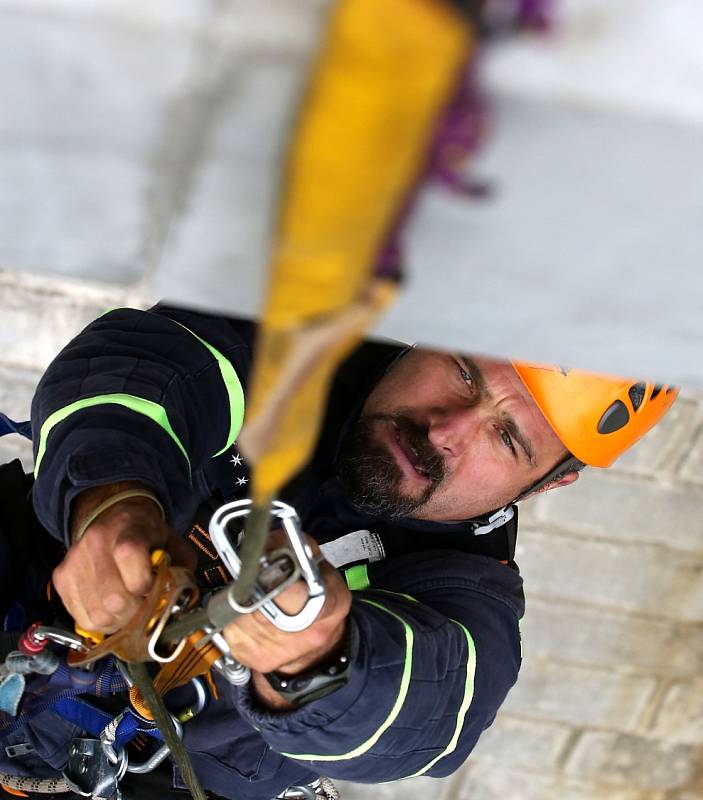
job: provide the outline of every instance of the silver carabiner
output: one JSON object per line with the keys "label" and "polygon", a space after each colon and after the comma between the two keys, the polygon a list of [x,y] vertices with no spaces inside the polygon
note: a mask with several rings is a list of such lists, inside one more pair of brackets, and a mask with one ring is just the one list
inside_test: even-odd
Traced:
{"label": "silver carabiner", "polygon": [[38,642],[49,641],[61,645],[78,652],[85,653],[89,649],[81,637],[70,631],[61,628],[48,626],[37,625],[32,632],[32,638]]}
{"label": "silver carabiner", "polygon": [[204,629],[209,637],[220,652],[221,656],[218,660],[213,663],[213,667],[232,685],[246,685],[249,681],[251,677],[251,673],[250,669],[239,662],[231,655],[231,650],[222,633],[208,626]]}
{"label": "silver carabiner", "polygon": [[[298,516],[291,506],[279,501],[273,501],[271,511],[272,517],[280,521],[287,538],[291,553],[302,578],[306,582],[308,596],[306,602],[298,612],[290,614],[282,610],[273,599],[266,598],[266,591],[258,580],[251,597],[253,605],[260,604],[260,610],[280,631],[295,632],[303,630],[313,623],[321,611],[325,601],[325,589],[313,554],[302,533]],[[220,557],[235,580],[241,571],[241,561],[227,531],[228,524],[236,519],[248,516],[252,507],[252,500],[241,500],[224,504],[213,515],[209,527],[211,539]],[[287,582],[283,583],[274,594],[280,592]],[[246,607],[246,613],[251,612],[251,607]]]}
{"label": "silver carabiner", "polygon": [[194,689],[196,694],[196,701],[180,711],[174,714],[181,724],[185,724],[202,712],[207,704],[208,693],[203,680],[197,677],[191,679],[190,684]]}
{"label": "silver carabiner", "polygon": [[[181,711],[171,715],[179,737],[183,738],[183,730],[182,726],[200,713],[205,707],[207,703],[207,691],[203,681],[196,677],[189,681],[197,693],[195,702]],[[144,774],[152,771],[163,762],[170,752],[168,745],[164,744],[143,763],[136,763],[128,762],[127,771],[134,774]]]}
{"label": "silver carabiner", "polygon": [[[170,752],[168,745],[164,744],[155,751],[144,763],[133,763],[128,760],[126,748],[116,749],[114,745],[116,732],[123,714],[121,714],[106,725],[100,735],[100,742],[104,753],[110,763],[115,764],[125,759],[126,763],[120,767],[121,774],[119,780],[127,772],[138,774],[144,774],[152,771],[162,763]],[[207,692],[204,682],[196,676],[189,681],[196,693],[195,702],[178,712],[170,714],[178,735],[182,740],[183,734],[182,724],[189,721],[199,714],[205,707],[207,703]],[[127,668],[121,661],[117,660],[118,667],[129,686],[134,684]]]}
{"label": "silver carabiner", "polygon": [[[153,753],[151,757],[144,762],[135,764],[128,762],[126,771],[133,774],[145,774],[152,771],[162,763],[170,753],[168,745],[164,743],[160,748]],[[171,714],[179,739],[182,739],[183,735],[182,725],[174,715]]]}
{"label": "silver carabiner", "polygon": [[159,653],[157,649],[160,636],[172,616],[185,608],[191,595],[188,591],[187,593],[179,598],[178,602],[163,611],[154,627],[147,643],[147,651],[151,660],[161,664],[165,664],[173,662],[182,652],[186,643],[186,639],[181,640],[170,653],[164,654]]}
{"label": "silver carabiner", "polygon": [[[194,718],[204,709],[207,703],[207,691],[202,680],[196,677],[189,681],[197,693],[195,702],[181,711],[171,714],[179,739],[183,738],[183,729],[182,725]],[[152,771],[163,762],[170,752],[168,745],[164,744],[143,763],[135,763],[129,762],[126,769],[133,774],[145,774]]]}

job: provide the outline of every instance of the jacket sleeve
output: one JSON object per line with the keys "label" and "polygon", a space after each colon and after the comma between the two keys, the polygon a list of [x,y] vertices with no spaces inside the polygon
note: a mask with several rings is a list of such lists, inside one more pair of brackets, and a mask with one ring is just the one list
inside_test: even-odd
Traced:
{"label": "jacket sleeve", "polygon": [[41,523],[57,538],[66,541],[71,500],[84,488],[124,480],[137,480],[149,486],[164,504],[170,524],[179,527],[206,492],[200,471],[208,460],[228,448],[237,436],[245,410],[242,377],[247,373],[250,349],[227,320],[159,306],[151,310],[117,309],[102,315],[69,343],[48,368],[40,382],[32,404],[32,417],[35,469],[34,506]]}
{"label": "jacket sleeve", "polygon": [[288,714],[272,714],[261,709],[246,689],[240,691],[240,707],[274,750],[335,778],[374,783],[421,775],[444,778],[464,763],[483,730],[491,724],[510,687],[515,683],[520,664],[519,616],[522,609],[521,579],[516,572],[489,558],[452,553],[450,569],[445,554],[399,559],[389,568],[384,566],[383,585],[394,585],[395,591],[369,589],[355,592],[351,620],[353,666],[349,682],[338,691]]}

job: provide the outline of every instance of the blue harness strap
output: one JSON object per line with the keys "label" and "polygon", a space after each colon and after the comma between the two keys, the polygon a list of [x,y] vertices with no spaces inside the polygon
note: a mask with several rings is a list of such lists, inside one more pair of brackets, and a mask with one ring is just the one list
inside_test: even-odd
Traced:
{"label": "blue harness strap", "polygon": [[[115,715],[97,708],[90,702],[89,697],[102,697],[124,691],[128,688],[124,679],[115,666],[113,657],[107,657],[95,672],[87,672],[70,667],[64,661],[51,676],[38,676],[30,683],[19,714],[15,717],[0,713],[0,739],[22,725],[25,720],[36,716],[48,710],[94,737],[99,737],[104,728],[116,719]],[[161,740],[161,734],[153,722],[146,720],[128,708],[120,715],[114,738],[115,748],[123,748],[140,732]]]}
{"label": "blue harness strap", "polygon": [[31,425],[31,421],[17,422],[13,420],[5,414],[0,411],[0,437],[12,433],[16,433],[30,440],[32,439]]}
{"label": "blue harness strap", "polygon": [[[88,732],[92,737],[99,737],[104,728],[115,719],[113,715],[96,708],[86,701],[74,697],[61,699],[52,704],[51,709],[61,717]],[[114,743],[116,748],[121,748],[128,744],[140,731],[160,740],[162,736],[153,723],[148,723],[135,715],[129,708],[123,714],[117,727]]]}
{"label": "blue harness strap", "polygon": [[65,697],[54,702],[50,707],[54,712],[67,721],[86,731],[93,737],[98,737],[102,731],[113,719],[113,715],[103,711],[76,697]]}
{"label": "blue harness strap", "polygon": [[[107,657],[93,673],[70,667],[63,661],[56,671],[50,676],[34,676],[31,682],[28,682],[19,713],[16,717],[0,713],[0,738],[21,726],[25,720],[38,715],[47,709],[56,710],[55,706],[65,700],[72,700],[82,695],[104,697],[110,694],[123,691],[128,688],[124,679],[115,666],[113,657]],[[60,705],[68,713],[79,713],[74,709]],[[107,721],[111,720],[113,716],[107,715]]]}

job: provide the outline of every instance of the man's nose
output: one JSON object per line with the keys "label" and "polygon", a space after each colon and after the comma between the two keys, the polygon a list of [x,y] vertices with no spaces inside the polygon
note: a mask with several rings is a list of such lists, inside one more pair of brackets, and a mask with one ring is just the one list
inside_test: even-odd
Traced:
{"label": "man's nose", "polygon": [[442,454],[457,456],[465,452],[478,434],[480,427],[480,415],[475,407],[468,410],[465,406],[461,408],[437,408],[431,413],[429,421],[428,438],[431,444]]}

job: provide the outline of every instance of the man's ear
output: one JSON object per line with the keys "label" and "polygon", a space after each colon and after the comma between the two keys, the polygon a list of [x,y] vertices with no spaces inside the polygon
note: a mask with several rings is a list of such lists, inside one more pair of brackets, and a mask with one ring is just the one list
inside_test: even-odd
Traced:
{"label": "man's ear", "polygon": [[556,488],[573,484],[579,477],[580,473],[576,471],[570,471],[554,479],[528,495],[529,498]]}

